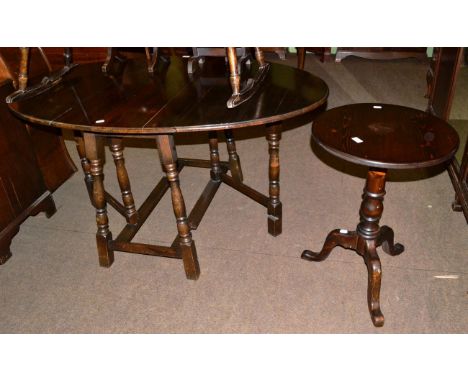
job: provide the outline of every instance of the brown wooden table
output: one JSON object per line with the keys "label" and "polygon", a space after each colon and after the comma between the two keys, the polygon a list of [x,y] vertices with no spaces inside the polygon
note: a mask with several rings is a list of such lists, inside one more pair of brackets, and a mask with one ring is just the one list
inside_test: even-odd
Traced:
{"label": "brown wooden table", "polygon": [[320,116],[313,122],[312,137],[321,147],[336,157],[358,164],[368,166],[369,170],[360,208],[360,222],[354,232],[343,229],[335,229],[328,234],[322,249],[319,253],[306,250],[302,253],[302,258],[311,261],[324,261],[336,246],[354,250],[363,257],[368,269],[368,306],[374,326],[383,326],[384,317],[380,309],[381,264],[376,249],[380,244],[386,253],[395,256],[403,252],[404,246],[398,243],[394,244],[394,232],[389,226],[378,226],[383,210],[383,202],[387,169],[410,169],[434,166],[449,161],[455,153],[459,144],[459,139],[455,130],[443,120],[422,111],[401,106],[382,104],[354,104],[331,109]]}
{"label": "brown wooden table", "polygon": [[[88,64],[75,66],[56,83],[10,104],[12,112],[28,122],[77,131],[77,144],[91,201],[96,209],[98,255],[100,266],[108,267],[114,262],[114,251],[178,258],[182,258],[187,278],[198,279],[200,270],[191,231],[196,229],[221,183],[225,183],[267,208],[269,233],[275,236],[281,233],[282,221],[282,207],[279,196],[279,145],[282,121],[311,111],[325,103],[328,95],[328,88],[324,81],[307,72],[273,63],[263,84],[249,101],[233,109],[226,108],[226,101],[231,95],[228,70],[223,60],[206,60],[202,68],[193,74],[188,74],[186,61],[172,56],[169,64],[161,61],[153,74],[148,73],[145,61],[131,60],[116,65],[103,74],[100,64]],[[165,176],[161,179],[141,206],[137,209],[132,195],[129,178],[124,163],[122,137],[155,138]],[[244,184],[240,164],[231,130],[256,125],[265,129],[269,150],[269,196],[265,195]],[[168,189],[171,193],[178,234],[170,247],[131,242],[133,238]],[[209,168],[211,176],[205,189],[188,216],[179,182],[179,172],[186,166]],[[209,132],[209,160],[178,158],[173,135],[186,132]],[[123,203],[104,190],[102,151],[105,138],[110,138],[110,148],[116,167]],[[108,226],[107,203],[125,217],[127,224],[114,240]],[[218,152],[218,130],[226,133],[229,161],[221,161]],[[258,69],[252,64],[251,72],[243,71],[242,82]]]}

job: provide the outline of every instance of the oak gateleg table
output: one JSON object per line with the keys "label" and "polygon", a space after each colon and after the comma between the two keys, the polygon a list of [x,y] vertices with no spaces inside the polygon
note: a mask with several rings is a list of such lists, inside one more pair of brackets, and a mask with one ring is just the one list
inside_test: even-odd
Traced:
{"label": "oak gateleg table", "polygon": [[[282,207],[279,195],[279,145],[282,121],[310,112],[324,104],[328,96],[328,88],[323,80],[307,72],[272,62],[269,72],[254,96],[248,101],[230,110],[225,105],[232,92],[225,60],[207,59],[202,68],[194,73],[188,73],[186,60],[172,56],[169,62],[160,62],[153,73],[148,73],[145,61],[129,60],[103,72],[100,63],[77,65],[51,85],[20,97],[8,105],[13,113],[24,120],[37,124],[75,131],[77,146],[91,202],[96,210],[97,232],[96,236],[99,262],[102,267],[110,267],[114,260],[114,251],[182,259],[187,279],[198,279],[200,272],[196,250],[191,231],[196,230],[221,183],[228,185],[267,208],[269,233],[276,237],[282,231]],[[124,137],[155,139],[165,176],[156,185],[145,201],[137,208],[132,194],[129,177],[124,162],[122,141]],[[269,152],[269,195],[264,195],[245,184],[233,136],[233,130],[252,126],[265,129]],[[178,233],[171,247],[132,242],[134,237],[163,196],[170,189]],[[202,194],[188,216],[179,182],[179,173],[186,165],[210,169],[210,178]],[[209,160],[178,158],[174,138],[174,134],[209,132]],[[103,149],[106,138],[110,140],[109,146],[116,168],[123,203],[105,190],[103,179]],[[126,225],[114,239],[108,225],[107,204],[116,209],[126,220]],[[228,161],[220,161],[217,134],[220,130],[225,133],[229,157]],[[242,72],[242,81],[246,81],[258,68],[254,65]]]}

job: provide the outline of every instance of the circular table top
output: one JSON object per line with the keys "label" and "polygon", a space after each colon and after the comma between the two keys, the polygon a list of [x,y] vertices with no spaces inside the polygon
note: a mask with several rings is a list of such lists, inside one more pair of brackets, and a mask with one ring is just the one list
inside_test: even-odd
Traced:
{"label": "circular table top", "polygon": [[[187,74],[187,61],[173,56],[168,64],[160,63],[154,74],[148,73],[145,60],[127,60],[120,70],[106,74],[101,71],[101,63],[78,65],[65,75],[59,84],[35,96],[23,98],[8,105],[17,116],[30,122],[59,128],[106,133],[137,135],[144,134],[162,134],[182,132],[231,129],[277,122],[312,111],[324,103],[328,95],[328,87],[323,80],[307,72],[288,66],[272,63],[268,74],[252,98],[233,109],[228,109],[226,103],[232,93],[227,66],[224,61],[214,58],[207,59],[201,68],[192,75]],[[243,77],[252,77],[258,66],[253,63],[250,74],[247,69],[242,72]]]}
{"label": "circular table top", "polygon": [[459,144],[459,137],[455,130],[446,122],[434,116],[422,111],[406,107],[394,105],[373,103],[361,103],[342,106],[329,110],[321,115],[313,122],[312,133],[313,139],[328,152],[347,161],[372,167],[405,169],[434,166],[450,159],[455,153]]}

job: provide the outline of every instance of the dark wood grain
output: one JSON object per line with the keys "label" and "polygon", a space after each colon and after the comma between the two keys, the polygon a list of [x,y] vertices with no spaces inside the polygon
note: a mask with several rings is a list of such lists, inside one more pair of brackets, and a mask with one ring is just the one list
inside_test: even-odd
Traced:
{"label": "dark wood grain", "polygon": [[459,137],[455,130],[446,122],[426,112],[401,106],[369,103],[348,105],[329,110],[314,121],[312,131],[313,137],[324,149],[341,158],[357,164],[382,168],[416,168],[433,166],[444,162],[452,158],[459,145]]}

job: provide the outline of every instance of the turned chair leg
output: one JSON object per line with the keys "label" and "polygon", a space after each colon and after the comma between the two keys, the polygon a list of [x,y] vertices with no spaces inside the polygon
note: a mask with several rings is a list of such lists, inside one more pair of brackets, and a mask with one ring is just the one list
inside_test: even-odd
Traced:
{"label": "turned chair leg", "polygon": [[242,90],[241,87],[241,82],[240,69],[238,63],[236,48],[226,48],[226,51],[229,65],[230,75],[230,81],[232,90],[232,94],[227,103],[227,108],[233,108],[247,101],[256,94],[258,88],[266,77],[270,67],[269,63],[265,62],[263,53],[260,48],[255,48],[255,55],[259,65],[259,69],[253,78],[248,78]]}
{"label": "turned chair leg", "polygon": [[28,68],[30,56],[30,48],[28,47],[21,47],[20,50],[21,55],[19,71],[18,76],[18,89],[21,91],[25,90],[27,86],[28,80]]}
{"label": "turned chair leg", "polygon": [[110,47],[108,47],[107,50],[107,55],[104,63],[101,68],[102,72],[106,73],[108,72],[108,68],[111,62],[115,56],[115,52],[114,48]]}
{"label": "turned chair leg", "polygon": [[179,243],[177,250],[180,254],[183,261],[186,277],[193,280],[198,279],[200,272],[196,249],[191,233],[186,212],[185,204],[179,183],[179,178],[177,168],[177,155],[172,135],[157,135],[156,140],[161,162],[170,185],[173,208],[176,219],[179,238]]}
{"label": "turned chair leg", "polygon": [[305,60],[305,48],[296,48],[297,50],[297,66],[299,69],[304,70]]}
{"label": "turned chair leg", "polygon": [[255,50],[255,55],[257,62],[258,60],[259,66],[260,68],[264,68],[266,65],[265,59],[264,58],[264,54],[262,50],[258,47],[256,47]]}
{"label": "turned chair leg", "polygon": [[104,63],[101,67],[101,69],[103,73],[107,73],[110,71],[109,66],[111,65],[112,61],[116,60],[121,63],[125,61],[125,58],[120,56],[118,51],[117,49],[112,47],[108,47],[107,50],[107,55]]}
{"label": "turned chair leg", "polygon": [[224,132],[225,134],[227,147],[229,158],[229,165],[232,177],[239,182],[243,182],[243,175],[239,157],[237,153],[236,146],[234,139],[232,130],[225,130]]}
{"label": "turned chair leg", "polygon": [[238,63],[236,49],[235,47],[228,47],[227,49],[226,47],[229,66],[230,74],[230,82],[232,90],[232,93],[234,96],[239,94],[240,92],[240,76],[238,67]]}
{"label": "turned chair leg", "polygon": [[134,200],[127,171],[125,166],[125,162],[123,154],[123,149],[122,138],[111,138],[110,146],[110,150],[112,154],[114,161],[116,169],[118,181],[122,196],[122,200],[126,210],[126,219],[129,224],[138,224],[138,213],[136,209]]}
{"label": "turned chair leg", "polygon": [[103,181],[103,160],[101,156],[103,151],[104,138],[91,133],[84,133],[84,139],[85,153],[90,162],[90,170],[93,180],[93,204],[96,209],[96,221],[98,229],[96,235],[99,260],[99,264],[104,267],[110,267],[114,260],[114,253],[111,246],[112,238],[112,234],[109,229],[105,192]]}
{"label": "turned chair leg", "polygon": [[147,68],[149,73],[153,73],[154,72],[154,68],[157,62],[158,58],[158,48],[156,47],[152,47],[150,52],[150,48],[145,47],[145,52],[147,63]]}
{"label": "turned chair leg", "polygon": [[280,201],[280,185],[279,178],[280,172],[279,149],[279,144],[281,137],[281,125],[279,124],[267,126],[267,139],[269,147],[269,200],[267,208],[268,216],[268,232],[275,237],[282,233],[282,205]]}

